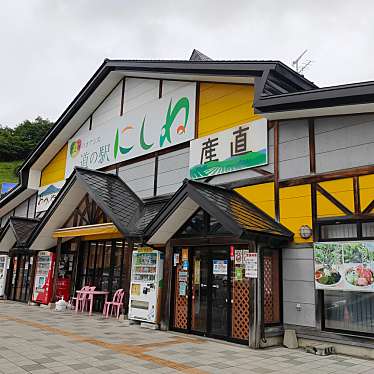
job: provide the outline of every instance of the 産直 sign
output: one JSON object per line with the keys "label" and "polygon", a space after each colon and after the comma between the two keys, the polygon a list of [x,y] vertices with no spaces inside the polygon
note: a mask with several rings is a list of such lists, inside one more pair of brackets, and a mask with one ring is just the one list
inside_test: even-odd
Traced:
{"label": "\u7523\u76f4 sign", "polygon": [[241,170],[267,164],[268,162],[267,119],[260,119],[244,124],[201,138],[196,139],[191,142],[190,153],[190,179],[197,179]]}
{"label": "\u7523\u76f4 sign", "polygon": [[158,98],[138,108],[125,112],[123,116],[118,116],[98,127],[91,130],[83,127],[68,143],[66,170],[65,177],[69,177],[75,166],[85,167],[91,169],[97,169],[163,149],[194,139],[195,129],[195,105],[196,83],[189,83],[175,90],[159,99]]}

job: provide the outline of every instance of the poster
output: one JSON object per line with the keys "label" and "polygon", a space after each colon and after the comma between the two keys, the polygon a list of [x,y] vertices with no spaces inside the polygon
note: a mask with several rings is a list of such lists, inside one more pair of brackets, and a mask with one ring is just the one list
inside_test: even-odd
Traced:
{"label": "poster", "polygon": [[180,261],[180,257],[179,253],[174,253],[174,258],[173,262],[174,266],[177,266],[178,265]]}
{"label": "poster", "polygon": [[250,251],[248,249],[244,249],[246,250],[243,250],[243,255],[242,253],[243,258],[243,262],[244,264],[248,262],[249,260],[250,255],[249,257]]}
{"label": "poster", "polygon": [[180,271],[178,274],[178,278],[179,282],[187,282],[188,276],[188,272],[184,271]]}
{"label": "poster", "polygon": [[134,296],[140,296],[140,284],[136,284],[134,282],[131,286],[131,294]]}
{"label": "poster", "polygon": [[268,162],[268,142],[267,119],[259,119],[191,141],[190,146],[190,179],[197,179],[236,171],[267,164]]}
{"label": "poster", "polygon": [[194,261],[194,284],[199,284],[200,282],[200,259],[198,258],[197,257]]}
{"label": "poster", "polygon": [[179,282],[179,295],[182,296],[186,296],[187,284],[186,282]]}
{"label": "poster", "polygon": [[188,248],[182,248],[182,261],[187,261],[188,259]]}
{"label": "poster", "polygon": [[368,292],[374,292],[374,241],[355,241],[353,242],[324,242],[314,243],[314,276],[316,289],[349,291]]}
{"label": "poster", "polygon": [[184,269],[186,272],[189,268],[189,264],[188,260],[184,260],[182,264],[183,271]]}
{"label": "poster", "polygon": [[249,253],[247,258],[247,262],[245,264],[245,276],[248,278],[257,278],[258,276],[258,266],[257,253]]}
{"label": "poster", "polygon": [[164,94],[162,98],[155,98],[147,103],[130,110],[125,111],[123,116],[118,115],[108,120],[101,126],[94,126],[90,131],[88,126],[84,126],[68,141],[65,178],[69,177],[73,171],[75,166],[79,166],[91,169],[98,169],[176,145],[192,140],[195,135],[195,111],[196,83],[192,82],[184,85],[168,93]]}
{"label": "poster", "polygon": [[216,275],[227,275],[227,271],[228,261],[226,260],[213,260],[213,274]]}
{"label": "poster", "polygon": [[235,276],[236,280],[240,281],[241,279],[242,281],[243,275],[243,269],[242,267],[239,267],[235,268]]}
{"label": "poster", "polygon": [[235,265],[241,265],[243,263],[242,250],[238,249],[240,250],[235,250]]}

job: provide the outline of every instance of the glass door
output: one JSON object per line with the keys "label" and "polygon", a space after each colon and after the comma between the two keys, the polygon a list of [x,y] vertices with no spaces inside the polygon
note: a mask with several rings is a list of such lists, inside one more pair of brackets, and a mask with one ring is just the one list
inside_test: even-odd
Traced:
{"label": "glass door", "polygon": [[221,337],[228,337],[229,308],[231,305],[229,292],[230,292],[229,262],[228,251],[225,249],[213,249],[211,252],[211,280],[210,285],[211,301],[210,330],[210,335]]}
{"label": "glass door", "polygon": [[209,281],[209,263],[208,256],[200,249],[196,249],[193,251],[192,262],[193,262],[192,267],[193,274],[192,279],[192,318],[191,329],[196,332],[206,334],[207,330],[208,303],[209,291],[208,285]]}

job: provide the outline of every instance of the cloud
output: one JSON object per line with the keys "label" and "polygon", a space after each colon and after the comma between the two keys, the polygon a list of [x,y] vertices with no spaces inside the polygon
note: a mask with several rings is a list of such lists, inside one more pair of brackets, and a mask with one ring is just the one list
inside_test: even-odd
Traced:
{"label": "cloud", "polygon": [[374,35],[374,27],[369,18],[374,9],[374,4],[369,0],[351,2],[314,0],[313,2],[290,0],[225,0],[192,0],[185,2],[162,0],[155,1],[99,0],[3,0],[1,4],[0,23],[0,44],[1,48],[0,71],[0,124],[12,126],[25,119],[42,115],[55,121],[105,58],[187,59],[194,47],[213,58],[222,59],[273,59],[281,60],[289,65],[304,49],[308,49],[307,57],[314,62],[304,74],[321,86],[374,79],[371,63],[374,52],[371,41]]}

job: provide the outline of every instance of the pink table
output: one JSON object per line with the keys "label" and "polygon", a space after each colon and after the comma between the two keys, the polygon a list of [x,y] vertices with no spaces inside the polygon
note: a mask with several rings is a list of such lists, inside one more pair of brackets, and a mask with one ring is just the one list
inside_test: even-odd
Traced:
{"label": "pink table", "polygon": [[[78,294],[83,294],[88,295],[88,298],[90,302],[90,306],[89,315],[92,315],[92,310],[95,296],[100,296],[104,295],[105,297],[105,302],[107,302],[107,300],[109,293],[108,291],[82,291],[80,290],[75,292]],[[76,307],[76,312],[78,311]]]}

